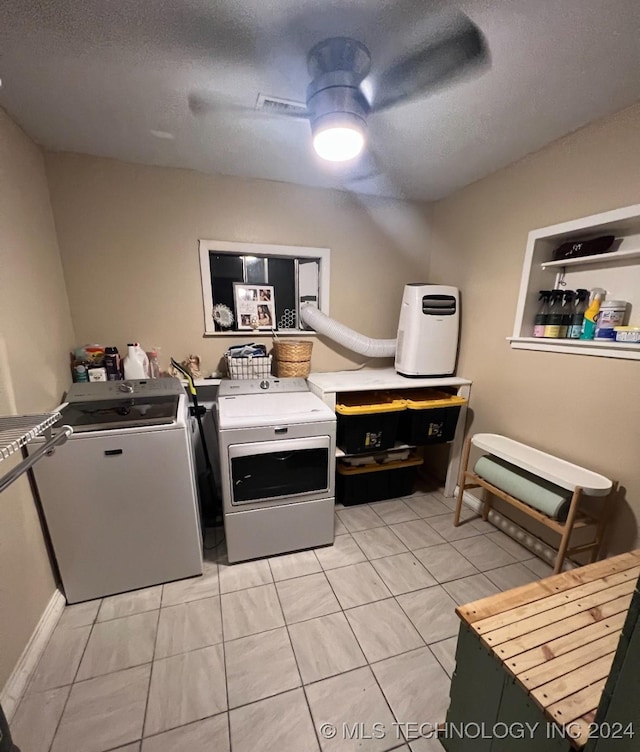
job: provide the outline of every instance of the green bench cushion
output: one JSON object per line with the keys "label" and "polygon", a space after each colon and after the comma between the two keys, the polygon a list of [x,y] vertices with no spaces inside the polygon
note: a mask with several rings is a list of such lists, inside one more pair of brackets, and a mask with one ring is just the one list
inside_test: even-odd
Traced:
{"label": "green bench cushion", "polygon": [[552,518],[564,522],[567,518],[572,492],[543,479],[500,458],[492,456],[483,456],[476,463],[474,469],[475,473],[498,488]]}

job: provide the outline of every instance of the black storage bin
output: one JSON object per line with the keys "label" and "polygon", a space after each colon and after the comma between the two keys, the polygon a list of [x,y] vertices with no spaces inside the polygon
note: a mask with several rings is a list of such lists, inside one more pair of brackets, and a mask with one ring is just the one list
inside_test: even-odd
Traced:
{"label": "black storage bin", "polygon": [[445,443],[453,440],[461,407],[466,402],[465,398],[432,389],[426,389],[403,393],[407,408],[401,415],[398,431],[398,437],[401,441],[414,445],[429,445]]}
{"label": "black storage bin", "polygon": [[414,454],[408,459],[396,462],[391,462],[380,465],[368,465],[356,467],[350,467],[341,462],[337,463],[336,488],[336,500],[346,506],[390,499],[409,495],[413,492],[418,467],[424,460]]}
{"label": "black storage bin", "polygon": [[369,453],[393,448],[396,440],[400,418],[405,409],[405,401],[394,397],[393,395],[379,392],[367,392],[365,393],[351,393],[340,395],[336,403],[337,429],[337,445],[347,454]]}

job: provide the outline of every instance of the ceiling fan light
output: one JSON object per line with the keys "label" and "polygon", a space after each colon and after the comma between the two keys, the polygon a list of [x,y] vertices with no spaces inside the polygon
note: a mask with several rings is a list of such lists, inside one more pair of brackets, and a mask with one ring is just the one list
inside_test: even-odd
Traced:
{"label": "ceiling fan light", "polygon": [[339,124],[334,123],[316,131],[313,140],[314,148],[319,157],[328,161],[337,162],[349,161],[360,154],[364,146],[364,136],[363,129],[350,122]]}

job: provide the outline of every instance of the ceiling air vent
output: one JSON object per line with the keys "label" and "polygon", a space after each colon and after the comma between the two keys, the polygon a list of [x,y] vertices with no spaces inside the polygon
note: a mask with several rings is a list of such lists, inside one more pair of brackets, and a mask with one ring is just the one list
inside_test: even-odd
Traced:
{"label": "ceiling air vent", "polygon": [[306,104],[301,102],[259,94],[256,103],[255,110],[269,112],[275,114],[297,116],[306,116],[307,110]]}

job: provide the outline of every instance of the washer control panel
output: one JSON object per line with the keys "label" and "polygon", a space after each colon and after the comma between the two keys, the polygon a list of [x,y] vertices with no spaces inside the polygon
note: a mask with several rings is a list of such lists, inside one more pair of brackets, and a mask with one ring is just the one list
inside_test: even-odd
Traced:
{"label": "washer control panel", "polygon": [[178,379],[171,377],[164,377],[155,379],[133,380],[98,382],[80,382],[72,384],[64,400],[70,403],[101,400],[111,400],[118,399],[132,395],[139,396],[149,395],[162,396],[179,395],[184,393],[184,388]]}

